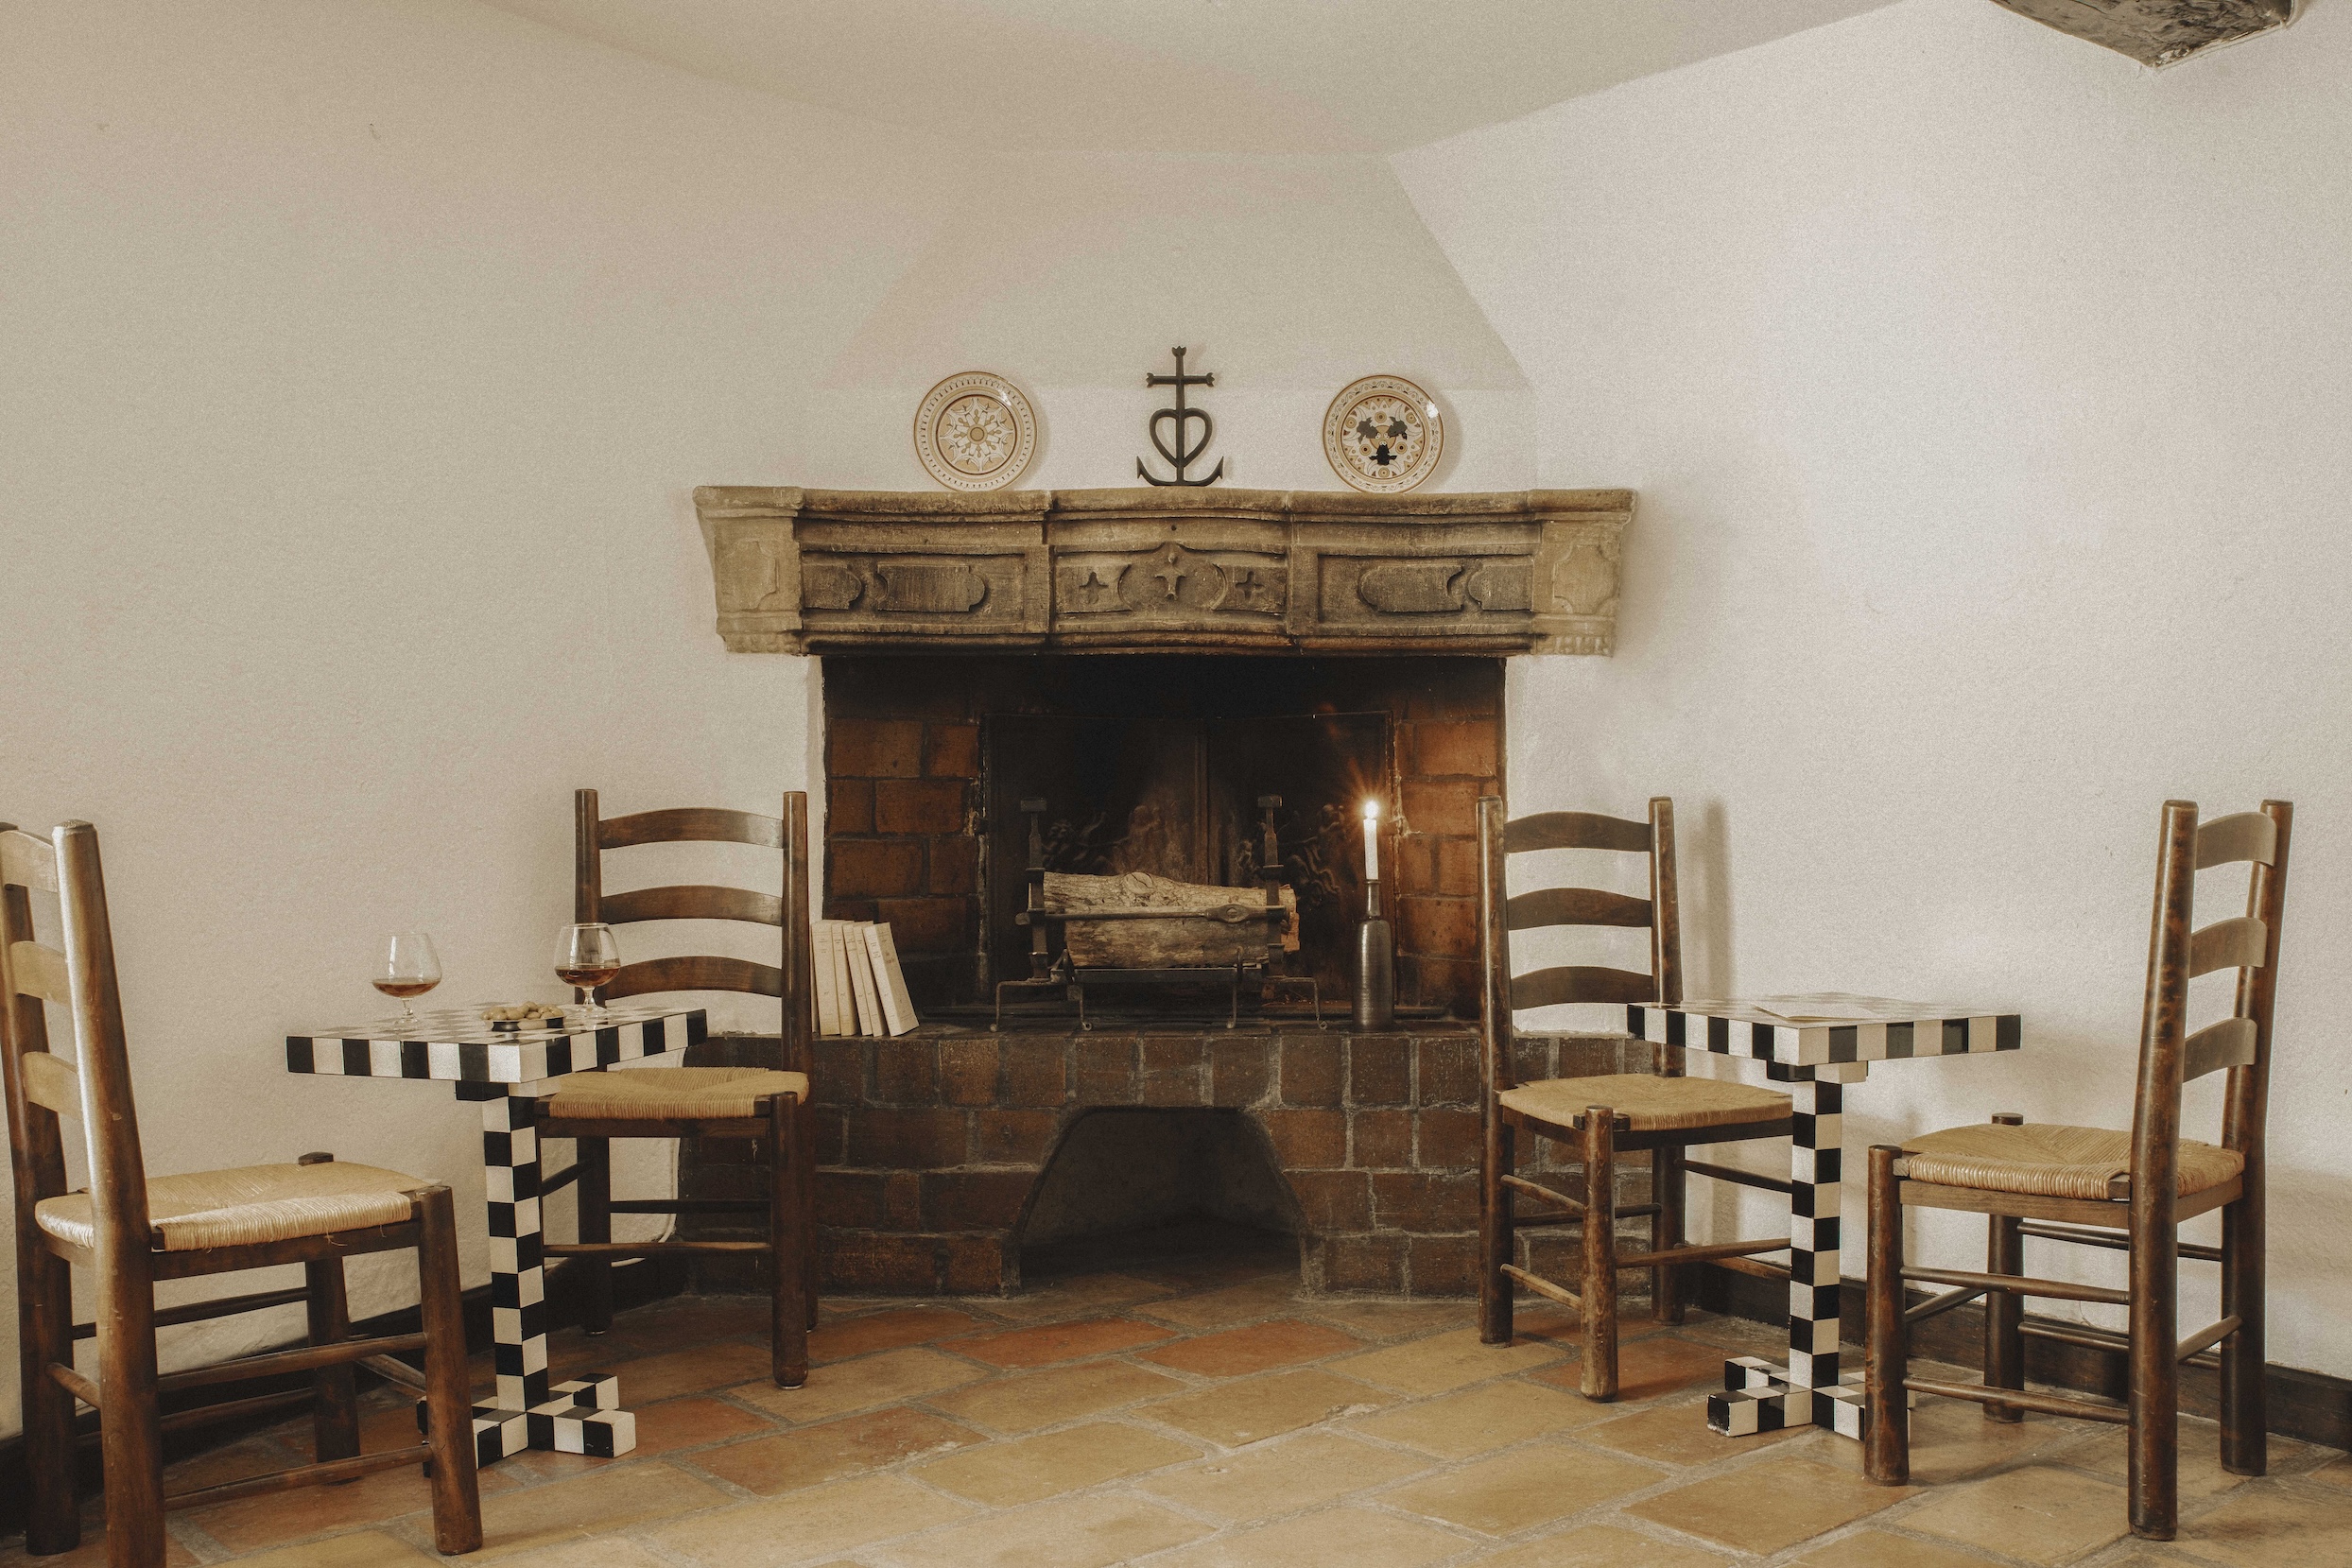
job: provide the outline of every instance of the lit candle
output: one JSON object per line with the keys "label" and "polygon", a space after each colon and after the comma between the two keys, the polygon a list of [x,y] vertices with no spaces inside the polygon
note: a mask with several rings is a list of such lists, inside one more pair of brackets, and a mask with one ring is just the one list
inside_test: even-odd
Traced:
{"label": "lit candle", "polygon": [[1363,825],[1365,852],[1366,878],[1368,882],[1378,882],[1379,878],[1377,841],[1377,819],[1380,806],[1376,801],[1367,800],[1363,808]]}

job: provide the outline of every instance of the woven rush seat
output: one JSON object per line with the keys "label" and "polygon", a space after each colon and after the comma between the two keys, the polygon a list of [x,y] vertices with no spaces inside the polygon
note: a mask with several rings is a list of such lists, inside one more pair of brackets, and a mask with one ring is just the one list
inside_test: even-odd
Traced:
{"label": "woven rush seat", "polygon": [[810,1079],[803,1073],[746,1067],[679,1068],[581,1073],[567,1076],[545,1104],[546,1114],[555,1118],[586,1120],[748,1117],[759,1114],[758,1100],[781,1094],[807,1101]]}
{"label": "woven rush seat", "polygon": [[[149,1220],[166,1252],[271,1243],[408,1221],[412,1213],[411,1193],[433,1185],[424,1179],[363,1164],[328,1162],[306,1165],[270,1164],[149,1179],[147,1184]],[[87,1191],[44,1199],[35,1208],[36,1223],[48,1234],[78,1248],[95,1249],[98,1237]]]}
{"label": "woven rush seat", "polygon": [[[1988,1125],[1955,1127],[1904,1142],[1907,1180],[1930,1184],[2053,1198],[2109,1200],[2111,1179],[2130,1173],[2132,1135],[2123,1131],[2050,1124]],[[2178,1143],[2177,1196],[2186,1197],[2222,1184],[2241,1174],[2244,1158],[2237,1151],[2184,1138]]]}
{"label": "woven rush seat", "polygon": [[1557,1125],[1575,1125],[1590,1106],[1605,1106],[1626,1120],[1631,1132],[1717,1127],[1778,1120],[1791,1115],[1791,1099],[1786,1094],[1722,1079],[1660,1077],[1649,1074],[1622,1074],[1535,1081],[1501,1092],[1499,1105],[1514,1112]]}

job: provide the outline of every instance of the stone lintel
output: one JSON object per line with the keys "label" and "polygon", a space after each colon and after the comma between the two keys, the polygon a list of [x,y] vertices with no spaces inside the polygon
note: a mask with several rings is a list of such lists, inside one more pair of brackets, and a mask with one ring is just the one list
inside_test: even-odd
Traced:
{"label": "stone lintel", "polygon": [[1622,535],[1635,503],[1629,490],[1412,494],[1149,488],[977,493],[844,491],[786,487],[702,487],[694,495],[714,574],[718,630],[731,651],[794,653],[1032,648],[1075,651],[1275,651],[1496,655],[1612,651]]}

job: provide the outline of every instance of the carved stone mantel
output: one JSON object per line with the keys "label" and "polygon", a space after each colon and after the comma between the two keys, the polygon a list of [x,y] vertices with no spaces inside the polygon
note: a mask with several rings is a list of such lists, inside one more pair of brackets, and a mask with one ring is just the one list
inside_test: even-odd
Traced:
{"label": "carved stone mantel", "polygon": [[1011,648],[1116,652],[1608,653],[1612,651],[1623,531],[1635,501],[1630,490],[1381,495],[1341,492],[1147,488],[978,493],[849,491],[762,487],[701,487],[694,495],[714,573],[718,632],[731,651],[795,653]]}

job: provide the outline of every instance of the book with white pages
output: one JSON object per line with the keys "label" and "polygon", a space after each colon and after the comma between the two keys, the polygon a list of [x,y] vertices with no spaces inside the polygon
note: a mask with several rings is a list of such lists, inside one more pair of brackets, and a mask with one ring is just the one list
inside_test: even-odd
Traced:
{"label": "book with white pages", "polygon": [[837,998],[837,1012],[840,1037],[854,1037],[859,1032],[848,955],[851,935],[846,922],[833,921],[827,922],[833,929],[833,939],[827,955],[833,974]]}
{"label": "book with white pages", "polygon": [[891,1037],[912,1031],[918,1022],[900,962],[891,926],[884,922],[866,925],[864,929],[887,1031]]}
{"label": "book with white pages", "polygon": [[818,1031],[822,1036],[831,1037],[844,1034],[840,1020],[840,996],[836,978],[834,957],[840,938],[832,922],[821,920],[812,922],[812,944],[811,964],[816,1000]]}
{"label": "book with white pages", "polygon": [[843,946],[847,959],[857,1018],[857,1032],[864,1036],[882,1036],[886,1032],[867,937],[873,922],[844,922]]}

